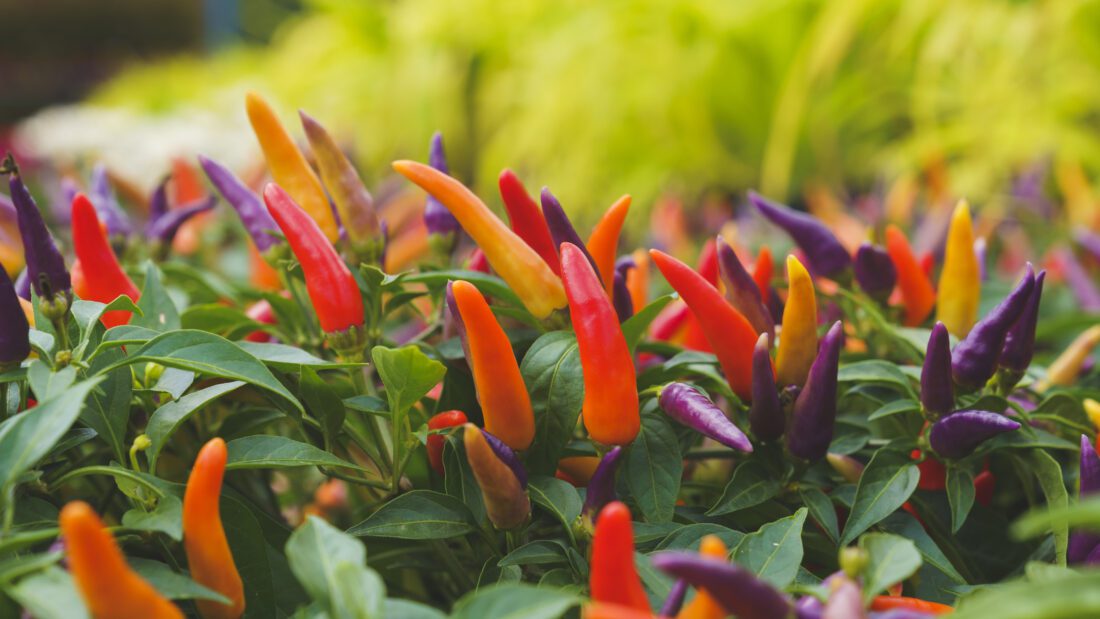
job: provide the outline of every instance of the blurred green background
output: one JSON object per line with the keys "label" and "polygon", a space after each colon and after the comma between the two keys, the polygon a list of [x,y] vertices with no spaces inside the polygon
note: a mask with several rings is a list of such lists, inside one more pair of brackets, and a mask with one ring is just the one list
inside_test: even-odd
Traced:
{"label": "blurred green background", "polygon": [[[502,167],[513,167],[533,186],[550,185],[581,223],[591,223],[616,196],[631,192],[642,210],[669,191],[694,204],[703,196],[739,196],[749,186],[798,204],[810,188],[823,187],[847,200],[866,194],[883,196],[900,179],[910,179],[944,199],[967,196],[980,208],[999,203],[1020,174],[1042,163],[1059,172],[1046,181],[1055,194],[1100,172],[1100,0],[680,0],[522,0],[414,0],[114,1],[0,0],[0,75],[15,74],[0,94],[4,122],[13,123],[47,103],[85,98],[85,103],[40,111],[19,122],[13,138],[22,149],[53,158],[102,159],[132,181],[150,187],[175,157],[204,152],[242,169],[258,156],[243,113],[243,92],[255,88],[273,101],[298,136],[295,109],[305,109],[345,139],[369,183],[378,185],[395,157],[425,158],[431,132],[443,131],[455,174],[495,202],[495,179]],[[1094,226],[1098,209],[1089,192],[1069,217]]]}

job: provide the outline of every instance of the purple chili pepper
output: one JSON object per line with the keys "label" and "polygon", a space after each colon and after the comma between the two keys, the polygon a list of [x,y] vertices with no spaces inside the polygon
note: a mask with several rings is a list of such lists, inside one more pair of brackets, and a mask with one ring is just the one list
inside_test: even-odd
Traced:
{"label": "purple chili pepper", "polygon": [[761,333],[755,345],[752,360],[752,400],[749,416],[750,429],[757,439],[767,442],[774,441],[783,435],[785,423],[785,417],[775,381],[774,372],[770,356],[769,333]]}
{"label": "purple chili pepper", "polygon": [[133,227],[129,218],[119,205],[110,184],[106,166],[101,163],[93,167],[88,197],[94,206],[100,218],[106,225],[109,235],[128,237],[133,233]]}
{"label": "purple chili pepper", "polygon": [[1078,244],[1092,255],[1096,260],[1100,260],[1100,235],[1097,234],[1083,227],[1076,227],[1074,237]]}
{"label": "purple chili pepper", "polygon": [[883,301],[889,297],[895,286],[897,278],[897,271],[892,259],[884,248],[865,242],[857,249],[853,265],[855,277],[861,289],[875,300]]}
{"label": "purple chili pepper", "polygon": [[[429,234],[438,235],[447,235],[455,233],[461,228],[459,222],[443,204],[429,194],[427,198],[424,213],[424,220]],[[429,156],[429,166],[445,174],[449,174],[449,168],[446,158],[441,133],[437,132],[431,137]]]}
{"label": "purple chili pepper", "polygon": [[148,239],[158,241],[165,244],[171,243],[181,226],[194,216],[212,209],[217,205],[217,199],[213,194],[205,198],[194,201],[186,205],[171,210],[149,223],[146,229],[146,235]]}
{"label": "purple chili pepper", "polygon": [[1028,262],[1026,273],[1014,289],[985,317],[977,323],[966,337],[955,348],[952,354],[952,375],[956,384],[968,390],[974,390],[983,386],[995,373],[1007,333],[1019,318],[1028,302],[1035,283],[1035,279],[1032,266]]}
{"label": "purple chili pepper", "polygon": [[623,450],[621,446],[616,446],[605,454],[601,459],[587,486],[582,513],[588,515],[594,524],[600,510],[607,504],[617,499],[615,488],[615,476],[619,460]]}
{"label": "purple chili pepper", "polygon": [[686,595],[688,587],[688,583],[682,579],[677,579],[672,586],[668,595],[659,612],[659,617],[675,617],[680,611],[683,605]]}
{"label": "purple chili pepper", "polygon": [[[1086,435],[1082,435],[1080,440],[1079,493],[1079,501],[1100,491],[1100,458],[1089,439]],[[1100,546],[1100,535],[1085,531],[1076,531],[1071,534],[1067,551],[1067,561],[1072,564],[1091,563],[1092,556]],[[1095,558],[1100,559],[1100,554]]]}
{"label": "purple chili pepper", "polygon": [[929,437],[931,447],[943,458],[958,459],[968,456],[983,442],[1000,434],[1018,429],[1020,424],[998,413],[976,410],[957,411],[941,419],[932,425]]}
{"label": "purple chili pepper", "polygon": [[513,450],[492,434],[483,429],[481,431],[490,447],[498,458],[511,469],[519,482],[522,488],[526,489],[528,482],[527,473]]}
{"label": "purple chili pepper", "polygon": [[278,231],[279,227],[260,198],[231,172],[219,163],[200,155],[198,159],[206,175],[218,192],[237,212],[246,230],[261,253],[265,253],[275,245],[283,243],[280,238],[271,234],[272,231]]}
{"label": "purple chili pepper", "polygon": [[744,268],[733,249],[721,237],[717,236],[716,246],[720,275],[725,285],[725,294],[730,303],[744,316],[758,333],[766,333],[772,338],[775,333],[775,324],[761,296],[759,288],[751,276]]}
{"label": "purple chili pepper", "polygon": [[981,281],[987,281],[989,276],[987,261],[988,248],[986,239],[982,237],[975,239],[973,249],[979,265],[979,276]]}
{"label": "purple chili pepper", "polygon": [[58,308],[62,315],[71,299],[71,280],[63,258],[47,228],[38,208],[22,181],[14,161],[9,155],[5,163],[9,173],[9,181],[13,202],[17,211],[20,233],[23,243],[28,275],[37,295],[48,302],[53,303],[65,299],[65,308]]}
{"label": "purple chili pepper", "polygon": [[540,198],[544,216],[550,231],[556,250],[565,242],[571,243],[580,249],[586,257],[599,278],[600,272],[592,256],[588,251],[584,242],[579,236],[564,210],[560,202],[550,191],[548,187],[542,187]]}
{"label": "purple chili pepper", "polygon": [[613,305],[620,323],[624,322],[634,315],[634,310],[632,298],[626,284],[626,277],[622,271],[616,270],[613,277]]}
{"label": "purple chili pepper", "polygon": [[810,270],[818,275],[835,278],[851,266],[851,257],[832,232],[818,219],[810,214],[802,213],[767,199],[750,190],[749,195],[750,201],[764,217],[785,231],[795,242],[806,256]]}
{"label": "purple chili pepper", "polygon": [[675,382],[664,387],[661,391],[658,400],[661,409],[671,418],[731,448],[750,454],[754,450],[747,436],[706,396],[688,384]]}
{"label": "purple chili pepper", "polygon": [[669,551],[652,555],[652,562],[655,567],[698,588],[703,589],[730,614],[736,615],[740,619],[787,619],[793,611],[792,603],[786,596],[771,585],[740,566],[718,559],[702,556],[696,553],[681,551]]}
{"label": "purple chili pepper", "polygon": [[843,323],[837,321],[829,330],[822,340],[816,357],[811,367],[806,383],[795,401],[786,437],[788,451],[795,456],[811,462],[825,457],[832,439],[836,414],[837,382],[840,349],[844,341]]}
{"label": "purple chili pepper", "polygon": [[920,396],[923,412],[927,419],[934,421],[953,412],[955,403],[954,390],[951,368],[951,354],[949,333],[943,322],[937,322],[931,332],[921,373]]}
{"label": "purple chili pepper", "polygon": [[21,363],[30,354],[29,331],[29,326],[14,285],[3,265],[0,265],[0,368]]}
{"label": "purple chili pepper", "polygon": [[169,201],[167,193],[167,187],[170,177],[166,175],[158,184],[150,198],[149,207],[149,218],[150,222],[154,221],[165,215],[169,210]]}
{"label": "purple chili pepper", "polygon": [[1010,371],[1017,375],[1014,385],[1027,369],[1032,360],[1038,315],[1046,272],[1045,270],[1039,272],[1035,279],[1035,283],[1028,300],[1020,316],[1006,335],[1004,346],[999,359],[1000,367]]}
{"label": "purple chili pepper", "polygon": [[1072,251],[1067,248],[1056,249],[1055,255],[1061,266],[1065,282],[1075,296],[1081,309],[1090,312],[1100,312],[1100,291]]}
{"label": "purple chili pepper", "polygon": [[15,288],[19,297],[28,301],[32,300],[31,287],[31,283],[28,271],[25,267],[18,276],[15,282]]}
{"label": "purple chili pepper", "polygon": [[862,599],[862,592],[860,586],[849,578],[845,578],[838,587],[833,590],[824,608],[822,619],[864,619],[866,615]]}
{"label": "purple chili pepper", "polygon": [[816,597],[812,595],[805,595],[796,602],[795,607],[795,615],[796,619],[822,619],[824,611],[824,603]]}

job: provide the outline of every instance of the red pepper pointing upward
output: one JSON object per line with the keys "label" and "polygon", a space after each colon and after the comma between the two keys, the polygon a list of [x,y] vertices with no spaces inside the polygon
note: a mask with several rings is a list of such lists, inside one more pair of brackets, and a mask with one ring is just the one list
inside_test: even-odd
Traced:
{"label": "red pepper pointing upward", "polygon": [[[72,270],[74,290],[81,299],[109,303],[119,296],[126,296],[136,303],[140,297],[137,287],[122,269],[92,204],[84,194],[77,194],[72,203],[72,229],[74,250],[77,259]],[[126,311],[113,311],[103,314],[101,321],[108,328],[125,324],[129,321],[131,313]]]}

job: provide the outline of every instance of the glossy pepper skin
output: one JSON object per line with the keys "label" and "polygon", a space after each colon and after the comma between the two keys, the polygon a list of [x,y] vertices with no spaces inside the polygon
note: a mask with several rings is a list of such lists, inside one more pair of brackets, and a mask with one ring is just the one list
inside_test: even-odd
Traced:
{"label": "glossy pepper skin", "polygon": [[560,276],[560,263],[555,244],[540,207],[530,196],[519,178],[510,169],[504,169],[498,177],[498,187],[513,231],[546,262],[556,275]]}
{"label": "glossy pepper skin", "polygon": [[[452,235],[460,229],[460,224],[453,214],[437,199],[429,193],[426,203],[424,213],[424,221],[430,235]],[[429,166],[444,174],[449,174],[449,167],[446,157],[441,133],[437,132],[431,138],[429,149]]]}
{"label": "glossy pepper skin", "polygon": [[724,284],[726,298],[750,323],[758,334],[765,333],[774,339],[775,333],[775,326],[757,284],[745,269],[732,248],[719,236],[716,242],[716,252],[720,275]]}
{"label": "glossy pepper skin", "polygon": [[690,308],[717,357],[732,390],[743,400],[748,401],[751,397],[751,381],[752,351],[758,335],[746,318],[728,303],[718,290],[705,279],[685,264],[658,250],[650,250],[651,258],[668,281]]}
{"label": "glossy pepper skin", "polygon": [[[724,607],[705,589],[700,589],[696,594],[692,601],[676,615],[676,619],[725,619],[728,613]],[[720,538],[714,535],[707,535],[701,540],[699,552],[700,556],[722,561],[726,560],[727,548]]]}
{"label": "glossy pepper skin", "polygon": [[[426,445],[430,465],[435,472],[441,476],[445,474],[443,459],[443,452],[446,440],[443,434],[429,434]],[[468,421],[465,413],[459,410],[451,410],[439,413],[430,418],[427,425],[429,430],[440,430],[464,425]]]}
{"label": "glossy pepper skin", "polygon": [[309,295],[323,330],[327,334],[342,333],[361,328],[364,323],[364,306],[358,285],[344,261],[340,257],[317,223],[296,204],[289,194],[276,184],[272,183],[264,188],[263,197],[271,214],[289,242],[291,249],[301,265]]}
{"label": "glossy pepper skin", "polygon": [[911,327],[919,326],[928,316],[936,303],[936,294],[928,277],[915,256],[905,235],[895,225],[888,225],[885,231],[886,248],[896,268],[898,285],[904,306],[904,325]]}
{"label": "glossy pepper skin", "polygon": [[530,446],[535,434],[534,414],[528,391],[524,382],[508,336],[498,322],[487,302],[475,286],[465,281],[453,281],[450,287],[465,331],[465,341],[469,350],[467,358],[473,375],[478,400],[483,412],[486,430],[499,438],[514,450],[525,450]]}
{"label": "glossy pepper skin", "polygon": [[428,166],[410,161],[398,161],[393,164],[395,170],[433,195],[451,211],[466,232],[483,251],[493,269],[512,289],[531,313],[538,319],[545,319],[556,310],[567,306],[565,293],[560,280],[538,254],[491,212],[488,207],[460,182]]}
{"label": "glossy pepper skin", "polygon": [[920,390],[920,398],[924,415],[928,419],[934,421],[954,410],[954,386],[951,374],[951,360],[950,341],[947,327],[938,321],[931,332],[921,373]]}
{"label": "glossy pepper skin", "polygon": [[776,381],[780,386],[804,384],[817,353],[817,330],[818,316],[814,286],[809,274],[800,262],[793,255],[787,257],[787,266],[789,285],[788,297],[784,310],[776,361]]}
{"label": "glossy pepper skin", "polygon": [[789,619],[794,609],[789,599],[782,593],[744,568],[725,560],[701,556],[695,553],[680,551],[669,551],[652,555],[653,566],[674,577],[683,579],[698,589],[705,591],[717,601],[727,612],[741,619]]}
{"label": "glossy pepper skin", "polygon": [[526,471],[515,452],[501,440],[482,428],[481,433],[498,459],[510,468],[523,489],[527,489],[528,480]]}
{"label": "glossy pepper skin", "polygon": [[600,280],[601,286],[605,286],[602,274],[595,260],[578,234],[560,202],[550,191],[548,187],[543,187],[541,191],[540,196],[544,217],[556,246],[560,249],[562,243],[570,243],[579,249],[589,262]]}
{"label": "glossy pepper skin", "polygon": [[878,246],[866,242],[861,244],[856,253],[853,264],[856,280],[862,290],[873,298],[883,302],[889,297],[897,282],[897,270],[892,260],[886,250]]}
{"label": "glossy pepper skin", "polygon": [[844,341],[843,325],[838,320],[829,330],[823,339],[817,356],[812,365],[806,382],[795,402],[786,434],[787,450],[794,456],[810,461],[819,460],[825,456],[833,435],[837,401],[837,378],[840,350]]}
{"label": "glossy pepper skin", "polygon": [[519,480],[511,468],[499,458],[492,448],[481,430],[471,424],[464,425],[463,438],[467,459],[481,490],[489,519],[497,529],[512,530],[522,525],[528,520],[531,510],[530,501]]}
{"label": "glossy pepper skin", "polygon": [[275,183],[284,188],[286,192],[315,223],[329,243],[335,243],[339,237],[339,227],[321,182],[308,163],[268,102],[256,93],[251,92],[246,95],[246,110],[251,124]]}
{"label": "glossy pepper skin", "polygon": [[183,619],[184,615],[179,609],[130,568],[113,537],[89,505],[81,501],[74,501],[65,505],[60,514],[60,527],[65,546],[69,569],[77,587],[93,619]]}
{"label": "glossy pepper skin", "polygon": [[1079,375],[1084,364],[1092,350],[1100,343],[1100,325],[1096,325],[1083,332],[1048,366],[1046,376],[1037,387],[1038,391],[1043,391],[1054,385],[1072,385]]}
{"label": "glossy pepper skin", "polygon": [[303,111],[299,111],[300,120],[316,162],[322,182],[332,198],[349,240],[356,246],[379,242],[380,226],[372,196],[365,186],[355,168],[323,125]]}
{"label": "glossy pepper skin", "polygon": [[605,506],[599,513],[592,542],[589,583],[591,596],[594,601],[621,605],[648,613],[652,613],[646,594],[636,571],[634,560],[634,541],[630,512],[624,503],[616,501]]}
{"label": "glossy pepper skin", "polygon": [[826,277],[837,278],[851,267],[851,257],[832,232],[817,218],[771,201],[754,192],[749,192],[749,200],[763,216],[786,232],[795,242],[806,256],[810,267],[815,273]]}
{"label": "glossy pepper skin", "polygon": [[988,411],[968,410],[955,412],[941,419],[932,425],[929,435],[930,446],[941,456],[950,459],[957,459],[967,457],[983,442],[1000,434],[1018,429],[1020,424],[1000,414]]}
{"label": "glossy pepper skin", "polygon": [[37,206],[22,180],[13,160],[9,158],[5,163],[9,170],[9,185],[24,249],[28,278],[38,298],[52,302],[64,301],[65,306],[59,310],[63,314],[72,298],[72,285],[69,271],[45,223]]}
{"label": "glossy pepper skin", "polygon": [[615,488],[615,477],[620,458],[624,449],[619,445],[610,450],[601,458],[597,467],[587,485],[585,499],[582,510],[582,514],[586,514],[594,521],[604,506],[617,499]]}
{"label": "glossy pepper skin", "polygon": [[219,502],[228,454],[225,442],[220,437],[208,441],[200,451],[191,469],[183,501],[183,540],[192,580],[221,594],[230,600],[229,604],[206,600],[195,600],[201,614],[206,619],[236,619],[242,615],[245,609],[244,587],[230,550],[220,516]]}
{"label": "glossy pepper skin", "polygon": [[759,288],[762,300],[767,304],[771,289],[771,283],[774,272],[774,260],[769,247],[765,245],[759,249],[756,260],[753,266],[753,279]]}
{"label": "glossy pepper skin", "polygon": [[[134,283],[121,268],[93,206],[83,194],[77,194],[72,205],[72,223],[73,245],[77,261],[74,265],[74,289],[82,299],[108,303],[120,296],[126,296],[136,303],[141,295]],[[107,329],[129,322],[131,312],[118,310],[104,313],[101,321]]]}
{"label": "glossy pepper skin", "polygon": [[945,324],[951,334],[962,339],[967,335],[977,319],[981,288],[980,266],[973,247],[975,241],[969,206],[965,200],[960,201],[953,212],[946,242],[943,266],[939,280],[936,319]]}
{"label": "glossy pepper skin", "polygon": [[613,299],[614,290],[613,285],[618,242],[622,228],[631,204],[631,195],[623,195],[612,204],[597,223],[589,237],[585,246],[594,260],[609,297]]}
{"label": "glossy pepper skin", "polygon": [[686,383],[673,382],[662,388],[658,400],[661,409],[671,418],[733,449],[751,454],[753,447],[747,436],[726,416],[724,412],[705,395]]}
{"label": "glossy pepper skin", "polygon": [[611,296],[616,313],[621,323],[633,316],[635,310],[631,293],[627,285],[629,274],[635,267],[634,259],[628,255],[616,261],[613,279],[613,292]]}
{"label": "glossy pepper skin", "polygon": [[995,373],[1007,333],[1020,317],[1029,299],[1035,283],[1032,267],[1029,262],[1025,275],[1013,290],[985,317],[975,325],[967,337],[957,344],[952,354],[952,372],[955,383],[964,389],[973,390],[982,387]]}
{"label": "glossy pepper skin", "polygon": [[215,161],[200,155],[199,159],[200,165],[213,186],[238,214],[245,229],[260,252],[265,253],[274,246],[279,245],[283,241],[270,233],[280,229],[262,202],[261,198],[230,171]]}
{"label": "glossy pepper skin", "polygon": [[752,362],[752,402],[749,414],[750,429],[758,440],[768,442],[776,440],[784,434],[785,418],[775,381],[774,372],[770,356],[769,337],[767,333],[761,333],[754,347]]}
{"label": "glossy pepper skin", "polygon": [[5,369],[9,366],[17,365],[29,356],[30,350],[28,321],[24,313],[22,303],[6,270],[0,264],[0,367]]}
{"label": "glossy pepper skin", "polygon": [[563,243],[560,249],[562,273],[584,377],[584,398],[582,409],[584,425],[593,440],[606,445],[625,445],[634,440],[640,428],[639,404],[634,363],[613,307],[590,263],[580,248],[569,243]]}
{"label": "glossy pepper skin", "polygon": [[1033,357],[1036,326],[1046,272],[1044,269],[1035,276],[1035,283],[1027,302],[1019,317],[1005,336],[1004,346],[1001,352],[998,363],[1002,372],[1003,381],[1009,389],[1016,384],[1026,371]]}

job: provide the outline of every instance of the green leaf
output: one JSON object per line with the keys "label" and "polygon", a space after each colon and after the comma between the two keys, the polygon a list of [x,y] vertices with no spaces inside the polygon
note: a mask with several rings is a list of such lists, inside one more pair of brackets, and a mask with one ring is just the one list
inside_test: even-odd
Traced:
{"label": "green leaf", "polygon": [[381,617],[385,590],[378,575],[366,565],[366,549],[362,543],[319,518],[312,516],[290,536],[286,546],[286,554],[291,570],[313,600],[321,603],[334,618]]}
{"label": "green leaf", "polygon": [[431,271],[401,275],[404,283],[423,283],[433,287],[441,288],[453,280],[461,280],[471,282],[482,294],[501,300],[508,301],[511,305],[522,306],[520,300],[506,283],[498,277],[476,271],[456,269]]}
{"label": "green leaf", "polygon": [[851,512],[845,526],[840,542],[840,546],[847,546],[860,534],[889,515],[902,506],[916,488],[920,475],[916,466],[905,454],[881,448],[871,459],[860,478]]}
{"label": "green leaf", "polygon": [[[124,461],[127,453],[126,432],[130,417],[133,391],[133,379],[130,367],[118,367],[104,374],[105,379],[93,393],[80,417],[81,422],[94,430],[112,449],[112,453],[118,462]],[[125,355],[121,349],[114,349],[95,357],[90,363],[89,374],[94,375],[109,365],[124,359]]]}
{"label": "green leaf", "polygon": [[480,526],[484,526],[487,522],[487,514],[480,487],[467,460],[463,441],[457,435],[448,439],[444,446],[443,460],[445,473],[444,482],[446,493],[455,498],[467,506],[475,522]]}
{"label": "green leaf", "polygon": [[886,361],[878,360],[866,360],[842,366],[838,372],[838,382],[843,383],[855,382],[860,384],[875,383],[897,386],[907,393],[916,398],[911,382],[907,376],[894,364]]}
{"label": "green leaf", "polygon": [[912,541],[896,535],[881,533],[867,533],[860,538],[859,545],[866,553],[868,558],[867,567],[863,570],[864,582],[863,593],[865,602],[869,602],[877,595],[892,586],[912,576],[921,566],[921,555]]}
{"label": "green leaf", "polygon": [[21,579],[17,584],[5,587],[4,591],[14,599],[37,619],[89,619],[89,614],[70,574],[59,567],[53,566]]}
{"label": "green leaf", "polygon": [[712,516],[725,514],[758,505],[776,496],[782,486],[781,480],[762,463],[757,460],[750,459],[738,465],[724,490],[722,495],[711,509],[706,514]]}
{"label": "green leaf", "polygon": [[672,293],[659,297],[635,312],[633,316],[622,323],[621,328],[629,348],[633,354],[638,344],[643,340],[651,324],[666,306],[676,297]]}
{"label": "green leaf", "polygon": [[88,347],[98,345],[96,334],[102,332],[102,326],[100,320],[103,314],[109,311],[129,311],[135,316],[139,316],[142,310],[127,296],[121,295],[107,304],[92,301],[76,300],[72,303],[71,310],[74,321],[80,332],[80,339],[78,345],[72,350],[74,358],[83,359]]}
{"label": "green leaf", "polygon": [[577,491],[571,484],[555,477],[543,476],[530,478],[528,486],[528,493],[533,503],[543,508],[556,517],[562,524],[568,534],[572,539],[572,528],[576,519],[580,516],[583,504]]}
{"label": "green leaf", "polygon": [[182,502],[179,497],[171,494],[166,494],[158,499],[156,507],[151,511],[146,511],[140,507],[133,508],[125,512],[122,517],[122,525],[128,528],[147,531],[162,532],[178,542],[182,540]]}
{"label": "green leaf", "polygon": [[895,415],[915,412],[919,412],[921,407],[919,401],[908,399],[900,399],[888,402],[873,412],[867,417],[868,421],[873,421]]}
{"label": "green leaf", "polygon": [[734,561],[752,571],[778,588],[784,588],[794,581],[803,557],[803,547],[801,537],[807,514],[807,508],[801,508],[791,516],[762,526],[759,530],[746,536],[731,553]]}
{"label": "green leaf", "polygon": [[973,504],[975,497],[974,478],[969,470],[958,466],[952,466],[948,468],[946,480],[946,491],[951,509],[951,533],[956,533],[964,524]]}
{"label": "green leaf", "polygon": [[444,539],[463,535],[474,530],[471,514],[464,504],[450,496],[426,490],[414,490],[391,500],[364,521],[347,530],[350,535],[420,540],[429,539]]}
{"label": "green leaf", "polygon": [[245,469],[288,468],[312,466],[350,468],[364,470],[363,468],[307,443],[302,443],[286,437],[269,435],[253,435],[229,441],[227,445],[228,457],[226,470]]}
{"label": "green leaf", "polygon": [[343,425],[346,416],[346,412],[343,401],[332,387],[327,384],[312,367],[302,366],[300,371],[299,392],[300,399],[305,405],[309,413],[322,423],[322,428],[327,438],[331,442],[337,437]]}
{"label": "green leaf", "polygon": [[246,383],[239,381],[232,381],[214,385],[188,394],[175,401],[171,401],[157,408],[149,419],[145,432],[152,443],[146,452],[151,471],[156,471],[156,465],[160,453],[174,432],[190,417],[218,398],[234,391]]}
{"label": "green leaf", "polygon": [[835,507],[827,495],[820,488],[804,485],[799,487],[799,496],[809,511],[809,515],[819,524],[832,542],[836,543],[839,538],[839,530]]}
{"label": "green leaf", "polygon": [[571,332],[553,331],[540,336],[526,353],[519,368],[530,395],[535,418],[537,440],[531,446],[526,458],[526,464],[532,474],[552,474],[555,470],[563,449],[573,433],[582,407],[584,395],[583,375],[575,336]]}
{"label": "green leaf", "polygon": [[147,328],[154,331],[163,332],[179,329],[181,322],[178,310],[163,286],[162,276],[160,272],[152,261],[147,261],[145,265],[145,279],[142,292],[138,304],[141,311],[141,315],[134,315],[130,322],[131,325]]}
{"label": "green leaf", "polygon": [[[1027,458],[1044,494],[1049,507],[1056,510],[1064,508],[1068,505],[1068,495],[1063,478],[1061,466],[1049,453],[1041,450],[1034,450],[1029,453]],[[1054,521],[1052,528],[1055,545],[1055,552],[1058,564],[1065,567],[1069,533],[1067,524],[1063,521]]]}
{"label": "green leaf", "polygon": [[437,384],[443,379],[446,369],[443,364],[426,356],[418,347],[411,346],[394,349],[377,346],[372,349],[371,354],[378,373],[386,387],[386,395],[390,408],[396,419],[399,413],[406,411],[414,405]]}
{"label": "green leaf", "polygon": [[884,520],[880,523],[882,528],[903,538],[913,541],[921,555],[924,565],[921,572],[930,567],[945,575],[951,581],[960,585],[966,584],[966,580],[958,571],[917,520],[910,514],[903,512],[897,512]]}
{"label": "green leaf", "polygon": [[648,555],[635,551],[634,556],[635,568],[641,580],[650,603],[651,607],[659,607],[670,594],[673,583],[672,578],[654,567]]}
{"label": "green leaf", "polygon": [[570,609],[580,604],[582,600],[578,595],[557,589],[541,588],[529,584],[513,583],[502,583],[486,587],[462,597],[455,605],[450,619],[559,619]]}
{"label": "green leaf", "polygon": [[679,492],[683,465],[678,441],[670,423],[663,417],[653,413],[656,408],[656,400],[652,400],[645,405],[641,421],[641,430],[629,448],[621,475],[641,512],[639,515],[649,522],[667,522],[672,519],[676,498]]}
{"label": "green leaf", "polygon": [[1100,572],[1091,571],[1083,573],[1070,573],[1063,578],[1040,582],[1018,582],[991,587],[966,598],[957,610],[949,616],[953,619],[1050,619],[1100,617]]}
{"label": "green leaf", "polygon": [[274,582],[274,564],[268,552],[270,547],[265,539],[263,525],[256,515],[243,501],[228,495],[223,489],[219,507],[227,540],[233,557],[241,577],[245,584],[246,619],[264,619],[277,616],[276,607],[276,590]]}
{"label": "green leaf", "polygon": [[240,348],[265,364],[280,370],[290,372],[297,372],[304,366],[309,366],[315,369],[332,369],[350,367],[358,367],[366,364],[333,361],[322,359],[298,348],[282,344],[241,341],[237,343]]}
{"label": "green leaf", "polygon": [[127,561],[135,571],[157,589],[161,594],[170,599],[196,599],[211,600],[223,603],[229,603],[228,598],[196,582],[189,577],[174,571],[166,564],[156,561],[142,558],[128,557]]}
{"label": "green leaf", "polygon": [[1095,531],[1100,531],[1100,496],[1084,498],[1073,504],[1057,507],[1048,505],[1035,508],[1028,512],[1013,525],[1012,534],[1021,540],[1037,536],[1050,531],[1058,523],[1063,523],[1069,527],[1080,527]]}
{"label": "green leaf", "polygon": [[668,550],[698,550],[702,538],[709,535],[714,535],[720,538],[727,548],[735,548],[744,538],[745,534],[714,523],[697,523],[681,527],[664,538],[653,551]]}
{"label": "green leaf", "polygon": [[45,400],[68,389],[76,381],[76,367],[67,366],[55,372],[41,359],[36,359],[27,367],[27,379],[32,390],[38,400]]}
{"label": "green leaf", "polygon": [[389,598],[384,601],[384,612],[382,616],[387,618],[414,619],[446,619],[446,616],[440,611],[428,606],[402,599]]}
{"label": "green leaf", "polygon": [[498,566],[503,567],[516,564],[520,566],[529,565],[567,564],[569,560],[566,554],[566,548],[560,541],[552,540],[535,540],[520,547],[511,552],[498,562]]}

